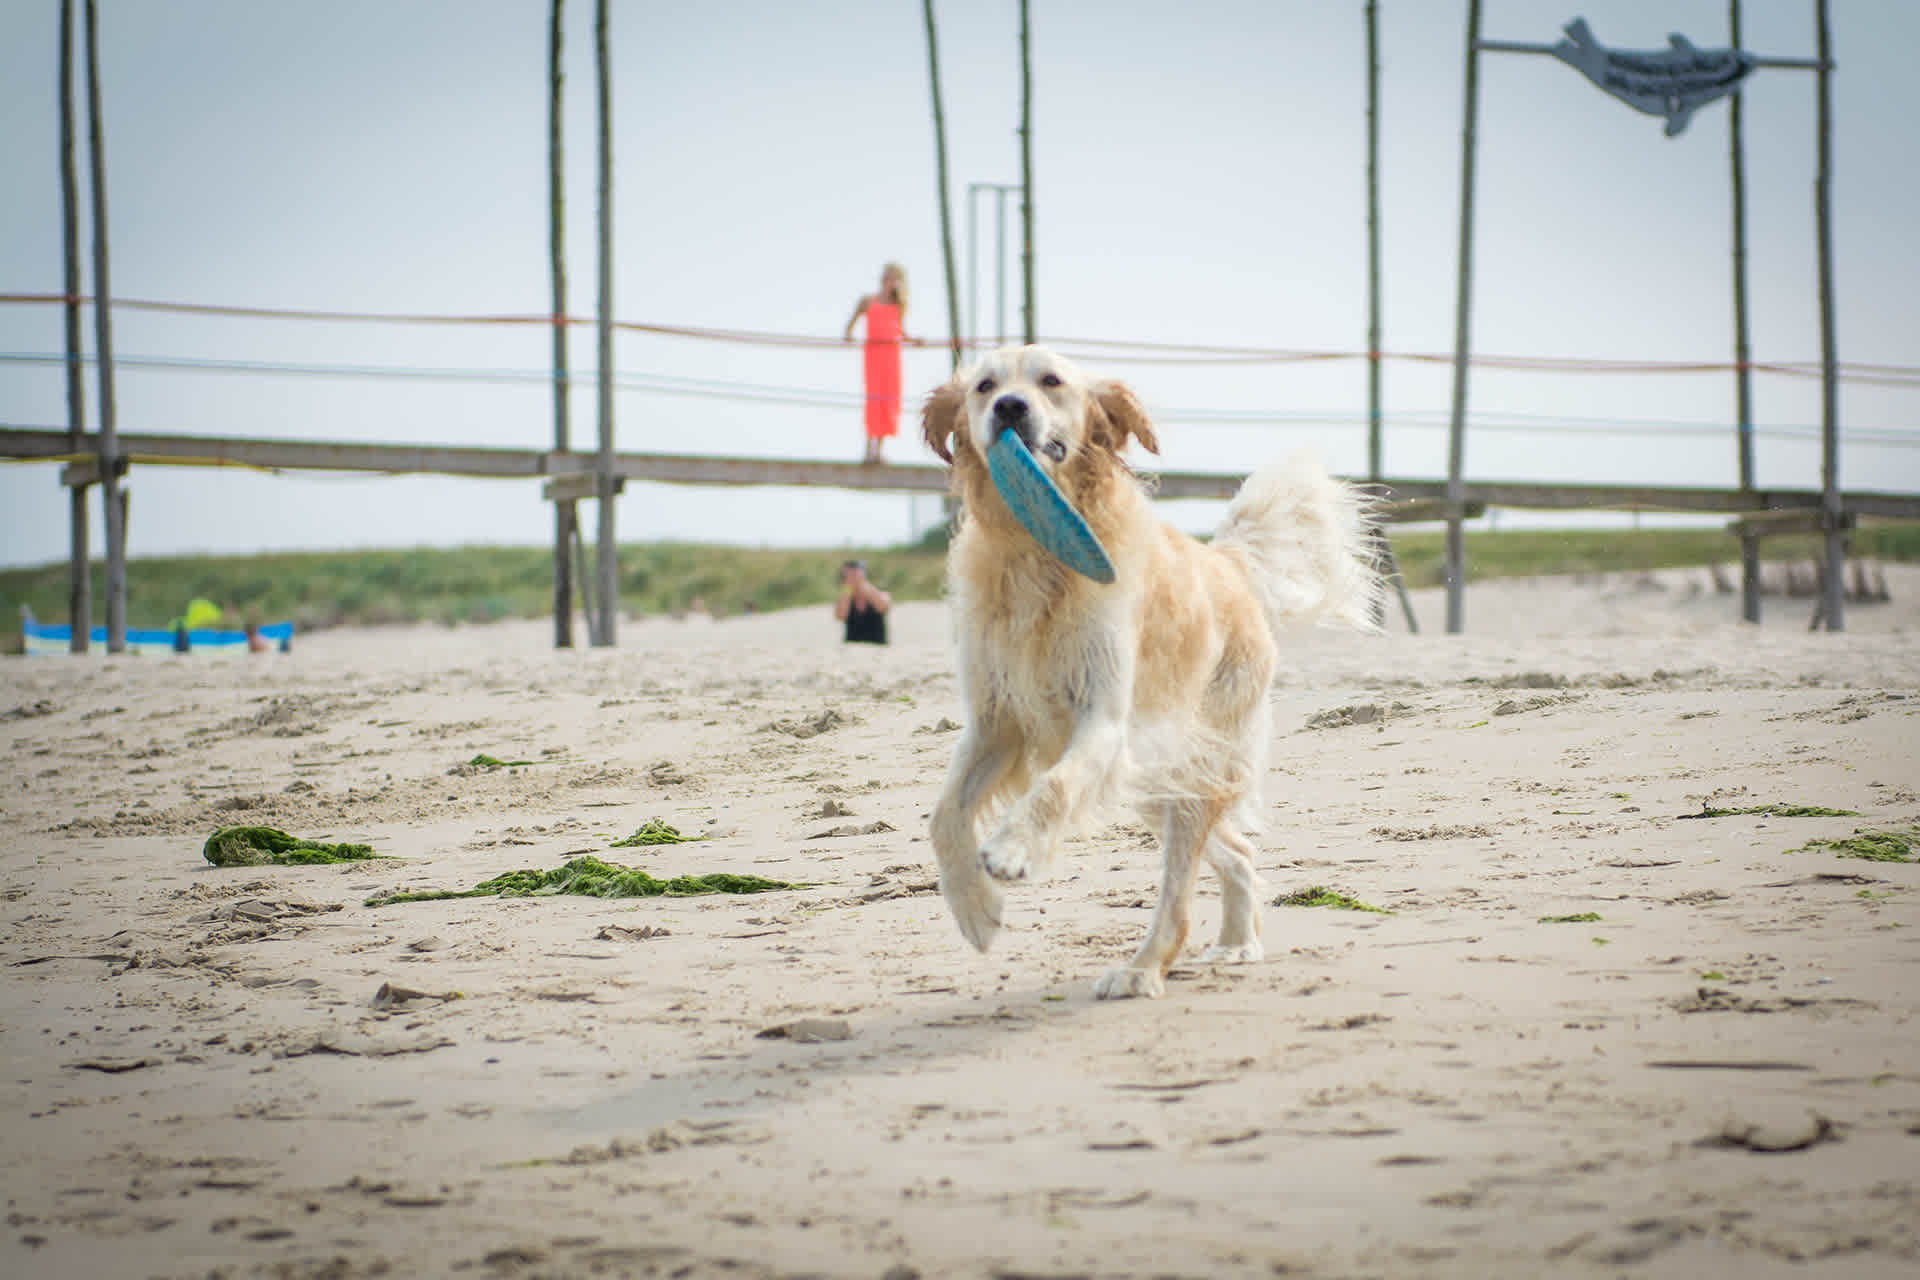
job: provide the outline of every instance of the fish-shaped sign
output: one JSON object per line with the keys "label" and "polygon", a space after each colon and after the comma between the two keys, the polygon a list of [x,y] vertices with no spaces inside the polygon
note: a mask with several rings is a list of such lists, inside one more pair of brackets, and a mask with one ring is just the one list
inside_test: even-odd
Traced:
{"label": "fish-shaped sign", "polygon": [[1666,119],[1665,135],[1672,138],[1684,131],[1695,110],[1733,92],[1754,66],[1744,51],[1733,49],[1699,49],[1679,33],[1669,34],[1669,49],[1652,51],[1611,50],[1597,42],[1584,18],[1577,18],[1563,28],[1566,37],[1551,48],[1553,55],[1576,69],[1599,88],[1637,110]]}

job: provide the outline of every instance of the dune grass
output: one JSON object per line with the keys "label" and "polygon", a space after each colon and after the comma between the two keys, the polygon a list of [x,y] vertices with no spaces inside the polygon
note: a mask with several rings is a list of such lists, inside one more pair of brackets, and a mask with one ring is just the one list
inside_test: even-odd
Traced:
{"label": "dune grass", "polygon": [[[228,623],[290,619],[301,629],[423,621],[451,624],[548,615],[551,605],[551,554],[546,548],[476,546],[448,549],[394,549],[248,555],[138,558],[130,561],[128,617],[136,625],[156,625],[179,614],[187,600],[204,596],[225,608]],[[883,549],[760,549],[679,543],[628,544],[620,549],[621,605],[628,614],[653,615],[684,609],[697,600],[721,615],[825,604],[835,596],[839,563],[852,556],[866,559],[871,577],[901,601],[938,599],[944,584],[943,530],[915,546]],[[1467,542],[1470,575],[1475,579],[1570,573],[1611,573],[1737,562],[1736,541],[1717,528],[1621,530],[1469,530]],[[66,566],[56,564],[0,571],[0,606],[7,628],[22,604],[46,621],[65,621]],[[1414,588],[1441,583],[1442,533],[1435,529],[1396,530],[1392,540],[1404,575]],[[1856,556],[1920,562],[1920,525],[1868,524],[1854,533]],[[1783,537],[1766,542],[1767,558],[1808,560],[1815,541]],[[104,568],[96,562],[94,599],[104,599]]]}
{"label": "dune grass", "polygon": [[[155,625],[177,615],[187,600],[202,596],[223,606],[227,622],[292,620],[301,629],[427,621],[452,624],[551,614],[551,552],[537,547],[461,547],[132,559],[128,570],[128,617],[135,625]],[[838,566],[847,558],[864,558],[875,581],[903,600],[939,598],[944,572],[943,552],[935,548],[886,550],[774,550],[661,543],[621,546],[620,603],[626,614],[655,615],[684,609],[696,601],[724,615],[827,603],[835,596]],[[8,627],[23,603],[45,622],[66,620],[66,565],[58,564],[0,571],[0,606]],[[104,568],[94,564],[96,612],[104,595]]]}
{"label": "dune grass", "polygon": [[[1724,563],[1738,579],[1739,542],[1720,528],[1468,531],[1466,542],[1469,578],[1478,579],[1561,574],[1636,572]],[[1411,587],[1430,587],[1444,584],[1444,533],[1436,528],[1393,533],[1393,547],[1405,578]],[[1867,524],[1855,530],[1850,542],[1851,554],[1857,558],[1920,562],[1920,524]],[[1762,546],[1766,560],[1812,562],[1821,554],[1817,536],[1769,537]]]}

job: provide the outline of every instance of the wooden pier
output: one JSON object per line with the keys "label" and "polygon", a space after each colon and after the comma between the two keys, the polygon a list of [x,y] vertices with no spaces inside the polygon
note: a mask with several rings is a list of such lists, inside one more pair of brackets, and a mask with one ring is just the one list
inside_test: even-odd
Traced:
{"label": "wooden pier", "polygon": [[[230,467],[266,472],[324,471],[392,476],[418,474],[501,480],[541,480],[543,497],[563,506],[622,490],[628,480],[682,485],[811,487],[873,492],[944,493],[949,485],[945,466],[656,453],[612,453],[422,444],[277,440],[181,434],[118,433],[116,474],[121,479],[131,465]],[[1480,517],[1491,507],[1542,510],[1649,511],[1727,516],[1731,533],[1757,544],[1755,529],[1815,531],[1842,537],[1863,517],[1920,520],[1920,494],[1857,492],[1843,494],[1837,513],[1829,495],[1814,489],[1735,490],[1701,487],[1468,481],[1451,497],[1447,480],[1387,479],[1377,483],[1383,523],[1459,522]],[[55,430],[0,427],[0,458],[62,464],[61,482],[77,494],[101,481],[100,436]],[[1228,499],[1245,479],[1243,474],[1158,470],[1148,475],[1158,497],[1169,499]],[[1758,620],[1758,595],[1746,602],[1748,620]],[[1391,546],[1383,534],[1378,552],[1392,566]],[[576,528],[574,554],[585,563]],[[1415,625],[1403,591],[1410,628]]]}
{"label": "wooden pier", "polygon": [[[130,465],[227,466],[266,471],[331,471],[388,475],[429,474],[492,479],[526,478],[559,481],[595,475],[600,462],[598,453],[493,447],[288,440],[123,432],[118,437],[120,458]],[[616,452],[612,470],[618,479],[689,485],[822,487],[874,492],[939,493],[947,490],[947,471],[943,466],[656,453]],[[1467,481],[1463,501],[1469,508],[1648,511],[1744,516],[1770,512],[1820,512],[1823,498],[1818,489],[1763,489],[1746,492],[1706,487]],[[0,427],[0,458],[64,462],[63,483],[88,485],[97,481],[98,436],[88,433],[77,451],[66,431]],[[1445,480],[1389,478],[1383,481],[1388,517],[1401,523],[1447,519]],[[1245,474],[1166,470],[1150,473],[1158,497],[1170,499],[1226,499],[1237,490]],[[1920,494],[1860,491],[1843,494],[1843,510],[1854,517],[1920,520]]]}

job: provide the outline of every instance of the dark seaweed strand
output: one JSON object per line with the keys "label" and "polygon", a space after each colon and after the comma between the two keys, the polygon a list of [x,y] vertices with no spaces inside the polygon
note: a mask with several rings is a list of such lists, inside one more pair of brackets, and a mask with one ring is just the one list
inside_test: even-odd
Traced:
{"label": "dark seaweed strand", "polygon": [[559,867],[544,870],[524,869],[505,873],[465,891],[431,891],[377,896],[366,900],[369,907],[402,902],[490,896],[544,896],[566,894],[606,898],[748,894],[801,888],[805,885],[731,873],[717,873],[660,880],[641,869],[606,863],[590,856],[581,856]]}
{"label": "dark seaweed strand", "polygon": [[244,825],[218,828],[203,845],[203,858],[216,866],[282,865],[317,865],[379,858],[368,845],[348,843],[329,844],[305,840],[273,827]]}

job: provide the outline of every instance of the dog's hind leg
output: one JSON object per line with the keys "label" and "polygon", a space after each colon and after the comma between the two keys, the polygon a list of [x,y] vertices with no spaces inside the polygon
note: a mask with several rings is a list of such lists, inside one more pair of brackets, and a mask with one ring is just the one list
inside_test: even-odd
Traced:
{"label": "dog's hind leg", "polygon": [[1162,882],[1160,896],[1144,942],[1126,965],[1110,969],[1097,980],[1094,991],[1096,998],[1106,999],[1139,996],[1155,997],[1164,994],[1164,976],[1179,954],[1189,931],[1192,899],[1200,862],[1224,807],[1221,801],[1184,800],[1167,803],[1164,810]]}
{"label": "dog's hind leg", "polygon": [[1205,855],[1222,882],[1223,911],[1219,939],[1201,956],[1204,960],[1217,963],[1249,963],[1263,960],[1265,952],[1261,939],[1260,897],[1263,885],[1253,865],[1253,847],[1227,817],[1217,823]]}
{"label": "dog's hind leg", "polygon": [[938,865],[940,888],[954,918],[965,938],[981,952],[988,948],[1001,925],[1004,893],[981,865],[977,835],[979,810],[1021,760],[1021,746],[1007,736],[977,722],[988,718],[977,710],[955,750],[945,788],[933,811],[930,832]]}

